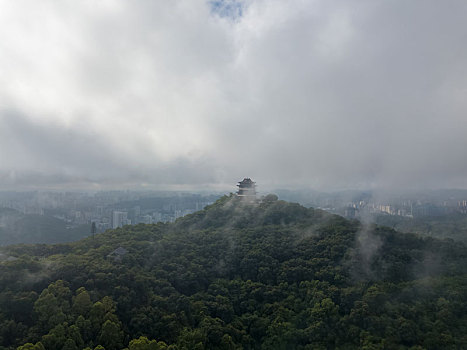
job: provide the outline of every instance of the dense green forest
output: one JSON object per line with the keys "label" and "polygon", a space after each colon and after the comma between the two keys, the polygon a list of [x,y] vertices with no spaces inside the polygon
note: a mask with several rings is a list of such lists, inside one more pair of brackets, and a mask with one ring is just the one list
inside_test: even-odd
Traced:
{"label": "dense green forest", "polygon": [[89,235],[90,231],[89,225],[82,225],[72,228],[67,228],[65,221],[47,215],[23,214],[14,209],[6,208],[0,208],[0,245],[18,244],[26,242],[35,243],[61,243],[81,239]]}
{"label": "dense green forest", "polygon": [[414,218],[391,215],[380,214],[373,217],[373,221],[379,225],[389,226],[401,232],[408,232],[417,233],[422,235],[426,235],[442,239],[445,238],[450,238],[467,244],[467,215],[459,213],[452,213],[443,215],[418,217]]}
{"label": "dense green forest", "polygon": [[179,219],[174,224],[137,225],[109,231],[74,243],[55,245],[21,245],[2,248],[0,267],[0,349],[128,349],[132,350],[163,349],[467,349],[467,249],[462,243],[399,233],[388,227],[369,226],[318,210],[282,201],[270,194],[260,203],[244,203],[234,196],[225,196],[203,210]]}

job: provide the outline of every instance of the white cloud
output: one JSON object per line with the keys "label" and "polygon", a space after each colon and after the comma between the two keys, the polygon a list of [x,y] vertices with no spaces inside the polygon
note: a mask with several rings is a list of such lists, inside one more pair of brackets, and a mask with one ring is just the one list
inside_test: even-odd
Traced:
{"label": "white cloud", "polygon": [[462,0],[443,3],[434,1],[396,2],[370,1],[350,2],[253,0],[223,2],[224,10],[215,9],[209,1],[53,1],[0,1],[0,172],[10,187],[21,177],[34,184],[34,174],[51,181],[82,181],[92,183],[196,183],[213,181],[231,183],[244,176],[251,176],[263,183],[304,185],[328,187],[385,186],[466,186],[467,165],[463,161],[467,130],[465,93],[467,89],[466,6]]}

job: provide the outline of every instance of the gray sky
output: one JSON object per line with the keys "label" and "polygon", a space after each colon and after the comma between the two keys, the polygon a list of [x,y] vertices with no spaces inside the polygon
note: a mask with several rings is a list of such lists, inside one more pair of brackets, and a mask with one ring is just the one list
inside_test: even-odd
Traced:
{"label": "gray sky", "polygon": [[220,1],[190,0],[181,1],[117,0],[95,1],[0,0],[0,188],[70,187],[108,188],[148,186],[199,187],[232,185],[248,175],[264,186],[293,187],[301,186],[326,189],[389,187],[467,187],[467,1],[390,1],[266,0]]}

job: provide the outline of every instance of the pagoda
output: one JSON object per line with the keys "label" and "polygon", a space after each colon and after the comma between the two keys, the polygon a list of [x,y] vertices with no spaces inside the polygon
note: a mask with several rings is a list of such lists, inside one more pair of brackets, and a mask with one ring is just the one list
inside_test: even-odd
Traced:
{"label": "pagoda", "polygon": [[240,182],[239,182],[237,186],[239,187],[237,194],[238,197],[242,197],[248,199],[256,199],[256,182],[254,182],[249,178],[245,178]]}

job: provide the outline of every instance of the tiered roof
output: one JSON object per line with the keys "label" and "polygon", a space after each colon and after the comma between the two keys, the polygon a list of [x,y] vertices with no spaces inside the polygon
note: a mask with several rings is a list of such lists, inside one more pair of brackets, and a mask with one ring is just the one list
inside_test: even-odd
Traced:
{"label": "tiered roof", "polygon": [[256,182],[253,181],[249,178],[244,178],[244,179],[236,185],[240,188],[239,189],[237,193],[238,196],[247,197],[256,197]]}

